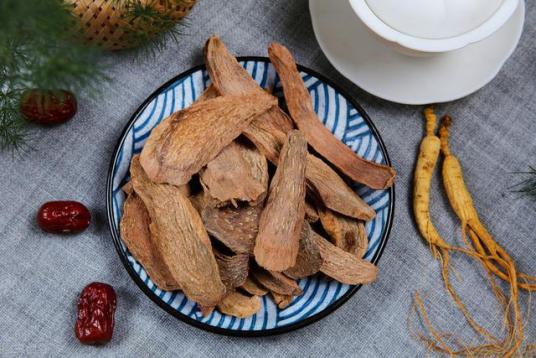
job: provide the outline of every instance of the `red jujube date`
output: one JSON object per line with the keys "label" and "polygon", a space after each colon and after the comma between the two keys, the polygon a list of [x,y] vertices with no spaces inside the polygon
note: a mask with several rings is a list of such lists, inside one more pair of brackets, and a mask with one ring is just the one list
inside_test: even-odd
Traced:
{"label": "red jujube date", "polygon": [[116,294],[112,286],[104,283],[94,282],[84,288],[80,296],[78,304],[78,314],[75,326],[75,333],[80,342],[86,344],[103,344],[109,342],[112,338],[114,326],[114,317],[116,306]]}
{"label": "red jujube date", "polygon": [[21,113],[30,121],[44,125],[55,125],[63,123],[69,120],[75,115],[77,108],[77,104],[76,99],[73,93],[63,90],[57,91],[33,89],[23,93],[21,101]]}
{"label": "red jujube date", "polygon": [[89,226],[91,219],[91,215],[88,209],[81,203],[74,201],[51,201],[42,205],[37,214],[37,223],[44,231],[52,233],[75,233],[83,231]]}

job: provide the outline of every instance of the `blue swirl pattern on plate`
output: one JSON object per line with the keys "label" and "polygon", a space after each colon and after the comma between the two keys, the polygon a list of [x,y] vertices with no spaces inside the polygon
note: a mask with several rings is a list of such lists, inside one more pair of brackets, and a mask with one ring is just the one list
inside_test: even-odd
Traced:
{"label": "blue swirl pattern on plate", "polygon": [[[133,269],[146,286],[164,303],[179,313],[205,325],[233,331],[265,331],[295,325],[302,321],[319,314],[342,298],[353,287],[321,277],[312,277],[300,280],[299,284],[303,291],[303,295],[296,297],[288,307],[280,311],[268,296],[262,297],[262,309],[255,315],[245,319],[239,319],[214,311],[207,317],[202,316],[195,303],[189,300],[180,292],[168,292],[159,290],[147,275],[143,268],[128,251],[122,242],[119,247],[124,253]],[[199,69],[177,80],[161,90],[157,94],[134,118],[133,123],[126,133],[113,164],[111,203],[112,230],[118,232],[122,206],[125,198],[120,186],[128,179],[128,170],[132,156],[140,152],[154,127],[167,116],[188,106],[203,93],[210,83],[206,70]],[[374,132],[360,114],[344,96],[335,89],[312,74],[302,71],[301,75],[311,95],[315,110],[325,126],[339,139],[349,146],[360,156],[379,163],[386,163],[386,156]],[[357,184],[354,188],[366,202],[376,210],[377,217],[366,225],[369,241],[369,247],[365,257],[368,260],[375,260],[387,237],[388,223],[392,214],[392,190],[372,190]],[[240,62],[263,88],[272,88],[275,94],[281,97],[282,91],[277,75],[269,62],[258,60]]]}

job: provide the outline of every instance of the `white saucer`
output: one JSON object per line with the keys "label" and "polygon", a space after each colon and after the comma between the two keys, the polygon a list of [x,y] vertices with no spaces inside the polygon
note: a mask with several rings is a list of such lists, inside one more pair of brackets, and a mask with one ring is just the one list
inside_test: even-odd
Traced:
{"label": "white saucer", "polygon": [[347,78],[366,91],[378,97],[399,103],[416,105],[452,101],[468,95],[480,89],[494,78],[516,47],[521,35],[524,21],[525,7],[523,0],[505,25],[493,35],[480,42],[452,52],[421,57],[412,57],[398,52],[372,35],[353,12],[348,0],[308,0],[315,35],[321,48],[333,66]]}

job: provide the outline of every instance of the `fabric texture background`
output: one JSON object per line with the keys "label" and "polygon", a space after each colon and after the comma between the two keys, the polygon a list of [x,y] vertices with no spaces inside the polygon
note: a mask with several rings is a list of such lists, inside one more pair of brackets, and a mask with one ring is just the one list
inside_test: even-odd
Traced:
{"label": "fabric texture background", "polygon": [[[444,291],[438,265],[416,231],[411,214],[411,178],[418,145],[423,134],[422,107],[393,104],[371,96],[343,78],[329,63],[318,46],[311,26],[307,1],[201,0],[192,12],[179,44],[172,43],[156,58],[133,61],[130,54],[110,54],[102,61],[113,81],[101,85],[98,99],[79,93],[79,111],[72,121],[59,127],[34,131],[33,151],[22,157],[1,152],[0,228],[0,356],[203,356],[324,357],[328,356],[411,357],[425,355],[426,349],[411,333],[413,323],[418,330],[418,321],[410,319],[413,293],[418,290],[425,296],[434,324],[449,332],[461,334],[469,344],[475,338]],[[267,338],[232,338],[211,334],[185,324],[164,312],[145,296],[127,274],[114,249],[105,218],[105,183],[110,159],[118,137],[133,112],[153,91],[170,78],[202,62],[202,46],[210,34],[218,34],[236,55],[266,55],[267,45],[274,40],[290,47],[298,62],[325,75],[341,85],[364,107],[380,131],[397,172],[395,218],[390,238],[379,264],[380,274],[377,282],[363,288],[341,308],[319,322],[294,332]],[[465,168],[465,178],[483,220],[499,243],[506,247],[524,272],[536,273],[536,202],[510,194],[508,187],[518,178],[511,173],[536,164],[536,3],[528,0],[525,29],[518,48],[499,74],[489,85],[467,98],[436,107],[438,114],[450,112],[454,119],[451,146]],[[84,286],[93,281],[107,282],[114,286],[118,295],[114,340],[101,348],[80,345],[73,332],[78,295]],[[94,214],[94,222],[86,232],[71,238],[45,234],[35,226],[35,213],[42,202],[71,198],[86,203]],[[453,262],[460,277],[454,279],[458,290],[477,318],[492,330],[501,331],[502,322],[493,297],[486,288],[483,272],[470,260],[456,256]],[[432,196],[432,218],[447,242],[460,242],[460,225],[449,207],[436,171]],[[527,340],[536,341],[536,318],[526,323]],[[529,295],[522,293],[522,307],[527,308]],[[533,316],[536,304],[532,303]]]}

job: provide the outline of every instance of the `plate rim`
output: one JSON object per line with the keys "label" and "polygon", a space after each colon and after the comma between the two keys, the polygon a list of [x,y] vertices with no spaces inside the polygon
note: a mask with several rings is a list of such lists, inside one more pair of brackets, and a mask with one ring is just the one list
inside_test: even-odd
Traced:
{"label": "plate rim", "polygon": [[[163,301],[143,282],[130,263],[126,254],[121,247],[121,240],[119,231],[115,225],[113,213],[113,183],[114,171],[120,150],[130,130],[139,114],[164,90],[172,84],[200,70],[206,69],[205,64],[200,64],[178,74],[154,90],[132,114],[129,118],[120,135],[113,150],[107,174],[106,189],[106,210],[107,222],[114,246],[123,265],[131,278],[147,297],[165,311],[177,319],[194,327],[213,333],[227,336],[242,337],[263,337],[277,335],[303,328],[322,319],[335,311],[350,299],[363,285],[354,285],[342,296],[323,310],[316,314],[294,323],[280,327],[262,330],[254,330],[248,331],[231,329],[212,326],[189,317],[174,309]],[[388,166],[392,164],[382,137],[373,122],[363,108],[345,90],[323,75],[307,67],[297,64],[298,70],[312,75],[336,90],[355,108],[367,124],[377,140]],[[391,197],[388,217],[386,221],[386,227],[381,239],[378,250],[371,260],[377,267],[390,235],[395,212],[395,184],[388,189]],[[237,61],[253,61],[270,63],[269,58],[261,56],[237,56]]]}

